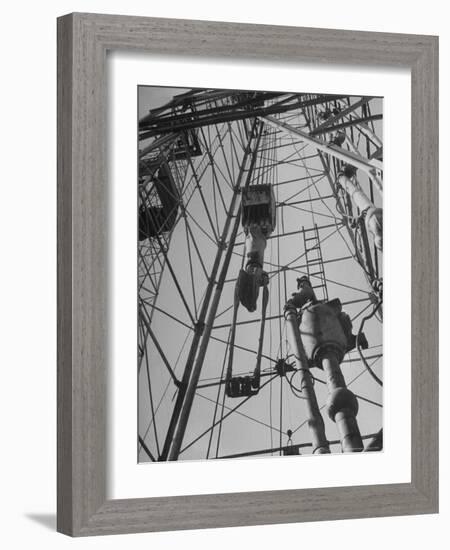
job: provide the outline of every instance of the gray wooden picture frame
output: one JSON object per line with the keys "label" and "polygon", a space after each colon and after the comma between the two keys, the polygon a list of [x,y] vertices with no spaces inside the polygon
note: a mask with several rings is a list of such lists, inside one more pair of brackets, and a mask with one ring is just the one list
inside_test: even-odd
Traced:
{"label": "gray wooden picture frame", "polygon": [[[75,536],[283,523],[352,518],[433,513],[438,512],[438,37],[364,32],[75,13],[58,18],[58,481],[57,530]],[[108,217],[108,189],[105,139],[107,83],[106,76],[106,54],[110,49],[178,55],[243,57],[261,60],[322,62],[410,68],[412,76],[412,391],[411,399],[412,437],[412,478],[410,483],[311,489],[252,492],[120,500],[106,500],[106,404],[108,321],[107,285]]]}

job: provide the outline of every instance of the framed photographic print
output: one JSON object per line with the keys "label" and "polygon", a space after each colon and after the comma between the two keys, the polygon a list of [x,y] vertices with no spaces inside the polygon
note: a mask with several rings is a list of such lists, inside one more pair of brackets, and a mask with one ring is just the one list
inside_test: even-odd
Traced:
{"label": "framed photographic print", "polygon": [[75,536],[437,512],[437,37],[85,14],[72,14],[58,19],[58,530]]}

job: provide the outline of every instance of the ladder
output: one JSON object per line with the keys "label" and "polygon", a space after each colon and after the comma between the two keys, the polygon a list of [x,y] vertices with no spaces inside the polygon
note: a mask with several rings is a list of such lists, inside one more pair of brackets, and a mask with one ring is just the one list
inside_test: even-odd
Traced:
{"label": "ladder", "polygon": [[308,229],[302,228],[305,256],[306,271],[316,295],[317,299],[327,301],[329,300],[326,280],[320,240],[319,231],[316,223],[313,227]]}

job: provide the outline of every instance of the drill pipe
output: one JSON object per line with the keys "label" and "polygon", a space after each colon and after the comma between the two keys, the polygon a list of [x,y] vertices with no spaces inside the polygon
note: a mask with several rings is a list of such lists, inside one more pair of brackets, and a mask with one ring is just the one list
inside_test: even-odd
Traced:
{"label": "drill pipe", "polygon": [[340,175],[338,180],[340,184],[347,192],[351,197],[354,203],[361,211],[366,211],[365,222],[367,230],[371,235],[375,245],[381,252],[383,249],[383,229],[382,231],[383,214],[382,209],[375,206],[360,187],[356,185],[353,181],[344,175]]}
{"label": "drill pipe", "polygon": [[358,403],[356,397],[347,387],[340,366],[338,358],[334,352],[330,351],[329,353],[325,353],[321,360],[322,367],[326,375],[329,394],[328,405],[328,412],[330,419],[336,423],[340,436],[341,446],[343,452],[359,452],[364,450],[360,432],[357,422],[356,417],[358,410]]}
{"label": "drill pipe", "polygon": [[326,437],[323,419],[318,404],[313,385],[313,379],[310,372],[309,365],[301,340],[297,317],[297,311],[294,305],[287,303],[285,310],[285,318],[287,322],[288,331],[291,347],[294,352],[296,365],[300,376],[301,383],[300,387],[305,400],[307,411],[307,421],[311,433],[313,448],[313,453],[322,454],[329,454],[330,452],[328,441]]}

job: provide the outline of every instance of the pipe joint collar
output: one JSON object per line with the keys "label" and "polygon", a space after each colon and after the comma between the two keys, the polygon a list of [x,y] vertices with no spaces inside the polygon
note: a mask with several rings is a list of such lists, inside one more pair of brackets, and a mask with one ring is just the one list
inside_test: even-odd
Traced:
{"label": "pipe joint collar", "polygon": [[348,410],[352,416],[356,417],[359,408],[357,399],[353,392],[347,388],[342,387],[334,390],[329,395],[327,403],[327,411],[330,418],[334,423],[337,413]]}

